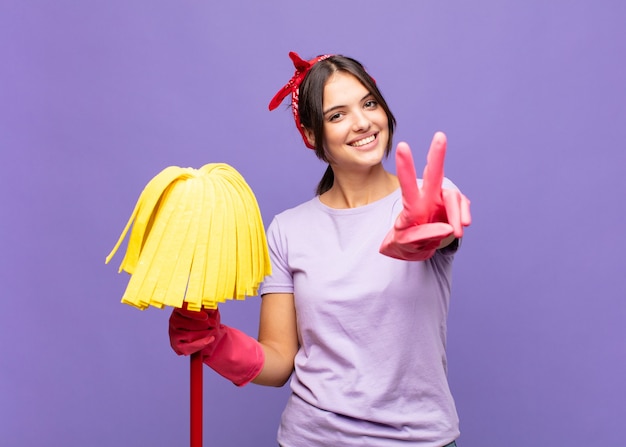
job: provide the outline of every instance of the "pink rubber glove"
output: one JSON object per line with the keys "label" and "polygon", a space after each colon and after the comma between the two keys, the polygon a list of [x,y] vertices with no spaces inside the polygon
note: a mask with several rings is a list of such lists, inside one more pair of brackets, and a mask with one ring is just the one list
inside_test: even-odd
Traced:
{"label": "pink rubber glove", "polygon": [[224,377],[230,380],[237,386],[242,386],[253,380],[262,370],[264,363],[264,353],[262,347],[255,339],[236,329],[221,324],[219,310],[203,310],[198,312],[175,308],[172,312],[169,321],[169,329],[170,343],[174,351],[180,355],[188,355],[201,351],[203,362]]}
{"label": "pink rubber glove", "polygon": [[457,238],[462,237],[464,227],[470,225],[471,219],[468,199],[458,191],[441,188],[444,177],[444,164],[446,148],[446,135],[438,131],[433,138],[427,158],[427,164],[424,170],[422,188],[418,188],[412,155],[408,144],[401,142],[396,149],[396,167],[402,193],[403,209],[381,245],[380,253],[398,259],[413,261],[422,261],[431,258],[444,239],[453,234]]}

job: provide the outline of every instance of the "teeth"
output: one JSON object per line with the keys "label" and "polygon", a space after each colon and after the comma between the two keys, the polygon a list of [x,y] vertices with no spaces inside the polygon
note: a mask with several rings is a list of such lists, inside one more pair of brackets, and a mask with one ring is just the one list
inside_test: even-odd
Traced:
{"label": "teeth", "polygon": [[375,135],[373,135],[371,136],[355,142],[350,145],[354,147],[359,147],[369,143],[375,140]]}

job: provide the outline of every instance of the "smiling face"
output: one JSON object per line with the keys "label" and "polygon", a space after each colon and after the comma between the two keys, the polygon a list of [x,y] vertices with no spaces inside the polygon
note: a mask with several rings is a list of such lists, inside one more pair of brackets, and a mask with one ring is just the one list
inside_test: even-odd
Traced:
{"label": "smiling face", "polygon": [[[385,155],[388,145],[389,135],[388,115],[375,98],[356,77],[346,72],[336,71],[327,81],[324,87],[323,102],[323,112],[324,146],[326,158],[334,169],[354,169],[370,167],[380,163]],[[310,140],[314,138],[312,133],[307,133]]]}

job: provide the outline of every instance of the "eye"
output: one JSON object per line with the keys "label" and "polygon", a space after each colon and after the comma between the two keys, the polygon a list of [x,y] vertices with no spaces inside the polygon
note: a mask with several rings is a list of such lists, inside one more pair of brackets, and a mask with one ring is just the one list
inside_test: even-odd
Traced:
{"label": "eye", "polygon": [[365,102],[364,107],[367,109],[373,109],[377,107],[378,103],[376,100],[372,99]]}
{"label": "eye", "polygon": [[331,122],[337,121],[338,120],[342,117],[342,113],[334,113],[328,117],[328,121]]}

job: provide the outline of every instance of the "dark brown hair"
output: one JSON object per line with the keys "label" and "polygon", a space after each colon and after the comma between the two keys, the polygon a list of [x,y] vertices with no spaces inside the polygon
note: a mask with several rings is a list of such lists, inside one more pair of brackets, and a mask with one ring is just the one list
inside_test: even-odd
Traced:
{"label": "dark brown hair", "polygon": [[[324,131],[323,98],[324,88],[327,81],[333,73],[341,71],[353,75],[372,95],[385,112],[388,119],[389,137],[385,155],[388,156],[391,151],[393,133],[396,123],[395,119],[374,80],[366,71],[362,64],[351,58],[340,55],[334,55],[328,58],[316,63],[307,74],[299,88],[299,98],[298,107],[301,123],[305,128],[313,132],[316,156],[321,160],[327,162],[324,147]],[[321,195],[332,187],[334,180],[334,174],[329,164],[316,189],[316,194]]]}

